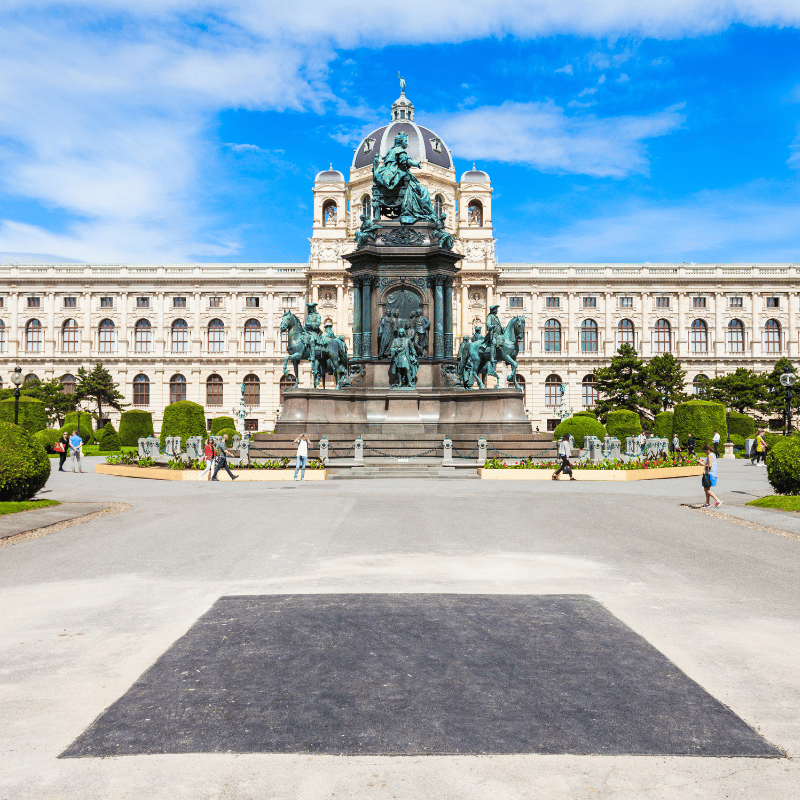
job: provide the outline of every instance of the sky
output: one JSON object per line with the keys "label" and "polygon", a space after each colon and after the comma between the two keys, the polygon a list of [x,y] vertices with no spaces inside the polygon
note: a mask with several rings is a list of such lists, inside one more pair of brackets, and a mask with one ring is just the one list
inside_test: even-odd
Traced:
{"label": "sky", "polygon": [[386,121],[403,73],[418,123],[434,130],[450,146],[459,176],[474,163],[492,178],[494,231],[499,262],[800,262],[800,0],[529,0],[448,0],[386,4],[300,0],[284,5],[265,0],[61,0],[4,0],[0,17],[0,262],[172,263],[187,262],[305,262],[308,258],[314,174],[332,164],[347,175],[355,148],[363,136]]}

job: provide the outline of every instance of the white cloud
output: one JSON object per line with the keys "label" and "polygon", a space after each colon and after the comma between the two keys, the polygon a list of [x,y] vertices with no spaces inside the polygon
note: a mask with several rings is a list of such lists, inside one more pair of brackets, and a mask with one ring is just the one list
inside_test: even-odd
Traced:
{"label": "white cloud", "polygon": [[499,106],[483,107],[457,114],[439,114],[426,118],[454,151],[469,160],[491,161],[524,164],[543,171],[582,174],[598,177],[620,178],[633,173],[647,173],[648,169],[644,140],[666,134],[680,127],[684,118],[677,107],[646,116],[624,116],[601,119],[593,116],[568,116],[561,108],[550,102],[519,103],[507,102]]}
{"label": "white cloud", "polygon": [[800,169],[800,132],[798,134],[790,145],[789,148],[790,152],[790,156],[787,163],[791,169]]}
{"label": "white cloud", "polygon": [[555,73],[565,73],[571,75],[573,74],[573,67],[571,64],[567,64],[562,67],[555,70]]}

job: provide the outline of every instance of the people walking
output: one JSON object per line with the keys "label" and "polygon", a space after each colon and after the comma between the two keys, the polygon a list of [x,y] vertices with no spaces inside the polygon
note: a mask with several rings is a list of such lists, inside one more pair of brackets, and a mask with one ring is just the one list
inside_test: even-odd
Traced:
{"label": "people walking", "polygon": [[719,458],[719,452],[718,452],[720,440],[720,436],[719,432],[715,430],[712,439],[713,448],[715,456]]}
{"label": "people walking", "polygon": [[561,464],[557,470],[552,475],[552,480],[558,480],[558,476],[562,471],[569,476],[570,480],[576,480],[572,472],[572,468],[569,459],[571,455],[571,445],[569,435],[564,435],[558,446],[558,454],[561,460]]}
{"label": "people walking", "polygon": [[704,466],[705,468],[701,481],[706,497],[706,501],[702,507],[709,507],[711,504],[711,499],[715,500],[715,507],[718,508],[723,502],[713,493],[712,488],[717,485],[717,456],[713,453],[712,449],[709,445],[705,445],[703,449],[706,455]]}
{"label": "people walking", "polygon": [[69,454],[70,445],[68,433],[65,431],[61,436],[61,437],[55,444],[53,448],[59,455],[59,471],[64,471],[63,467]]}
{"label": "people walking", "polygon": [[210,438],[208,438],[204,450],[204,459],[206,466],[199,476],[199,480],[202,480],[204,475],[208,473],[209,477],[208,480],[211,480],[211,476],[214,464],[214,441]]}
{"label": "people walking", "polygon": [[296,456],[296,463],[294,475],[294,480],[297,481],[298,470],[301,470],[301,476],[300,480],[304,482],[304,475],[308,459],[309,439],[304,432],[292,442],[298,445]]}
{"label": "people walking", "polygon": [[680,453],[681,451],[680,443],[679,438],[676,433],[673,437],[673,443],[672,441],[673,449],[673,453]]}
{"label": "people walking", "polygon": [[646,439],[645,434],[642,430],[636,438],[639,448],[639,450],[642,455],[646,454]]}
{"label": "people walking", "polygon": [[75,473],[75,468],[77,462],[79,472],[83,473],[81,460],[83,443],[82,439],[77,430],[74,430],[72,435],[69,439],[69,444],[70,448],[72,472]]}
{"label": "people walking", "polygon": [[689,456],[693,456],[695,452],[695,440],[693,434],[689,433],[687,437],[687,452]]}
{"label": "people walking", "polygon": [[214,481],[218,481],[217,474],[221,469],[225,469],[232,480],[236,480],[238,476],[234,475],[229,466],[227,460],[227,455],[226,450],[228,435],[224,434],[221,441],[215,448],[216,458],[216,465],[211,480]]}
{"label": "people walking", "polygon": [[766,442],[763,436],[763,430],[759,430],[756,437],[751,453],[751,464],[758,464],[760,461],[765,463],[766,450],[767,448]]}

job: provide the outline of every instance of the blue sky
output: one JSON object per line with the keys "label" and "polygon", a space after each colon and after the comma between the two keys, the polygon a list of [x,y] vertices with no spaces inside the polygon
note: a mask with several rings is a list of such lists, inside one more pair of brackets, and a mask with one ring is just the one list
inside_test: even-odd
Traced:
{"label": "blue sky", "polygon": [[388,107],[398,94],[397,71],[403,71],[419,122],[438,132],[454,152],[458,174],[475,162],[492,176],[498,257],[501,262],[552,261],[800,261],[800,4],[795,0],[661,0],[654,9],[633,0],[554,0],[371,4],[335,4],[304,0],[280,8],[264,0],[95,0],[91,3],[7,0],[0,15],[0,259],[5,261],[176,262],[192,261],[299,262],[307,260],[313,175],[330,163],[346,173],[359,138],[388,118]]}

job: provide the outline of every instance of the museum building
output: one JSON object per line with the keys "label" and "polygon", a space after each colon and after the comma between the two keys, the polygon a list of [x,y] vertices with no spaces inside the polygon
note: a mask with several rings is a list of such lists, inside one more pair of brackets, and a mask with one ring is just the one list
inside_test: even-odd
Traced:
{"label": "museum building", "polygon": [[[447,213],[446,229],[455,237],[454,250],[464,256],[452,290],[454,348],[485,321],[490,305],[498,304],[501,323],[523,314],[527,322],[518,361],[528,415],[534,428],[552,429],[560,416],[593,405],[596,398],[593,374],[624,343],[630,343],[645,357],[672,351],[687,370],[688,391],[697,391],[704,380],[742,366],[765,372],[780,356],[797,357],[800,264],[620,264],[501,264],[496,261],[490,176],[474,167],[457,177],[449,148],[441,138],[415,121],[415,108],[403,92],[392,106],[388,123],[367,135],[355,150],[348,177],[332,167],[316,175],[309,259],[305,264],[0,264],[0,388],[7,388],[14,367],[45,381],[58,376],[67,392],[73,389],[78,368],[102,362],[117,381],[129,407],[151,410],[157,430],[166,404],[187,399],[203,405],[209,420],[238,408],[243,386],[248,430],[271,430],[292,380],[283,375],[287,341],[279,326],[285,308],[304,319],[307,302],[316,302],[322,318],[352,346],[354,291],[342,256],[354,250],[354,233],[372,214],[372,170],[374,159],[387,153],[398,133],[406,132],[410,157],[421,164],[414,173],[429,190],[435,211]],[[310,385],[309,363],[302,363],[301,384]]]}

